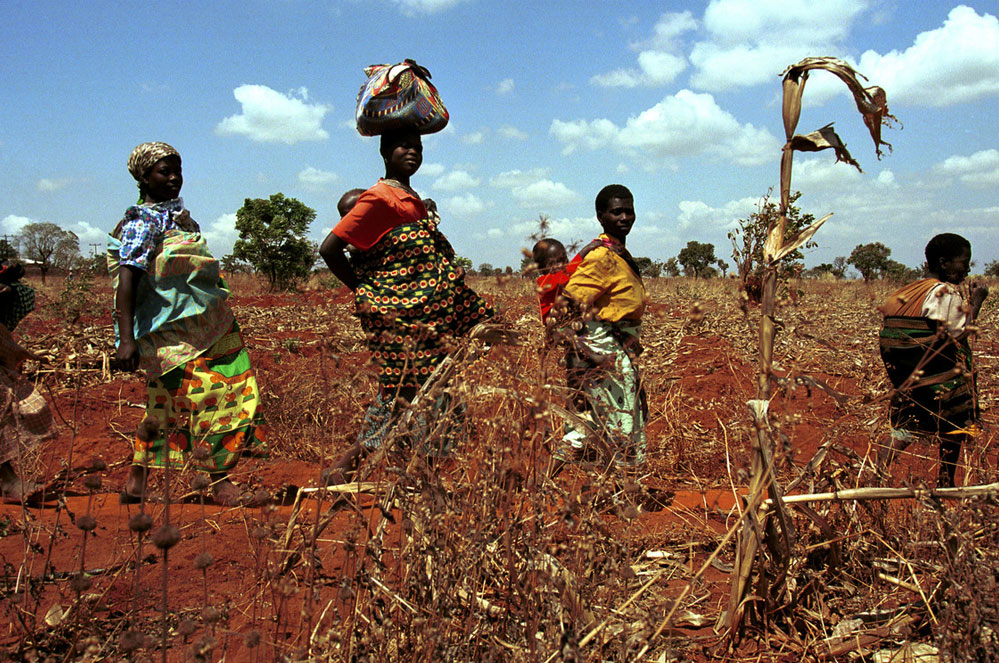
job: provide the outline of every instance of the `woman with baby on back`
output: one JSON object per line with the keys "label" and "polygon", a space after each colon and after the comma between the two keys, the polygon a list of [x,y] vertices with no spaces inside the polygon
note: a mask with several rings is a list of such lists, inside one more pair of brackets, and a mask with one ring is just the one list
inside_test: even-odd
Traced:
{"label": "woman with baby on back", "polygon": [[[319,251],[334,275],[355,293],[356,314],[368,337],[368,343],[379,369],[379,392],[367,415],[357,442],[327,475],[327,484],[343,483],[356,467],[363,452],[378,447],[388,431],[401,403],[409,403],[447,354],[449,347],[448,337],[461,336],[493,314],[490,308],[464,281],[463,270],[457,265],[453,248],[438,228],[439,220],[433,204],[425,203],[411,186],[410,180],[422,163],[422,137],[417,129],[404,128],[381,134],[380,151],[385,167],[385,177],[361,195],[324,241]],[[345,252],[350,245],[355,250],[349,260]]]}
{"label": "woman with baby on back", "polygon": [[246,449],[263,444],[259,392],[246,348],[228,302],[229,290],[200,230],[180,198],[183,181],[181,156],[172,146],[155,141],[136,146],[128,161],[128,169],[139,186],[140,202],[128,208],[110,238],[107,259],[114,289],[117,367],[130,372],[140,367],[147,376],[147,407],[136,433],[131,470],[121,497],[124,503],[141,501],[146,489],[148,467],[184,467],[188,464],[210,475],[216,504],[231,506],[240,504],[240,493],[227,475]]}

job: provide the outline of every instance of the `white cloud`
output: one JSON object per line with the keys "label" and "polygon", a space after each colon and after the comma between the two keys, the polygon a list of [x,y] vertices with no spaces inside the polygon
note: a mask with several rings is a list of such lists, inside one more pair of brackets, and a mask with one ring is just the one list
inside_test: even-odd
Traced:
{"label": "white cloud", "polygon": [[[557,218],[549,218],[546,236],[558,238],[567,245],[585,238],[591,238],[601,231],[598,221],[595,216],[569,218],[565,217]],[[540,232],[539,220],[536,218],[515,223],[509,226],[508,235],[523,238],[529,238],[536,235]]]}
{"label": "white cloud", "polygon": [[307,90],[301,88],[293,94],[286,95],[262,85],[242,85],[234,89],[233,94],[242,107],[242,112],[223,119],[215,128],[217,135],[244,136],[256,142],[279,142],[290,144],[306,141],[326,140],[330,136],[321,126],[325,115],[333,108],[327,105],[307,103]]}
{"label": "white cloud", "polygon": [[798,61],[812,53],[812,47],[789,44],[771,44],[722,46],[712,43],[698,43],[689,56],[697,71],[691,77],[691,82],[694,87],[714,92],[721,92],[744,86],[749,86],[778,80],[777,76],[787,65]]}
{"label": "white cloud", "polygon": [[511,189],[511,195],[523,207],[542,209],[548,209],[578,201],[580,196],[562,183],[546,179],[542,179],[527,185]]}
{"label": "white cloud", "polygon": [[95,253],[103,253],[106,249],[108,234],[107,230],[96,227],[85,221],[78,221],[64,228],[76,234],[79,240],[80,251],[82,255],[89,256]]}
{"label": "white cloud", "polygon": [[236,213],[228,213],[220,216],[208,224],[201,224],[202,234],[208,242],[213,254],[219,259],[232,252],[233,244],[239,237],[239,232],[235,229]]}
{"label": "white cloud", "polygon": [[867,5],[866,0],[824,0],[820,3],[809,0],[712,0],[705,11],[703,22],[709,38],[695,44],[690,54],[690,60],[696,69],[690,80],[695,87],[711,91],[719,91],[771,81],[788,65],[806,56],[842,50],[838,43],[849,34],[854,21]]}
{"label": "white cloud", "polygon": [[456,169],[437,179],[433,184],[434,189],[442,191],[455,191],[477,187],[481,182],[480,180],[464,170]]}
{"label": "white cloud", "polygon": [[24,226],[33,223],[37,223],[37,221],[28,217],[10,214],[0,220],[0,229],[4,234],[15,235],[20,233]]}
{"label": "white cloud", "polygon": [[514,90],[515,84],[513,78],[506,78],[501,81],[497,86],[496,93],[500,95],[504,95],[512,93]]}
{"label": "white cloud", "polygon": [[523,207],[544,210],[550,210],[555,207],[571,203],[580,199],[579,195],[561,182],[555,182],[548,178],[545,169],[533,169],[526,171],[514,170],[501,173],[490,180],[492,186],[509,189],[512,197]]}
{"label": "white cloud", "polygon": [[602,87],[619,87],[632,88],[637,87],[643,84],[641,73],[633,69],[619,69],[603,74],[598,74],[591,77],[590,82],[595,85]]}
{"label": "white cloud", "polygon": [[[95,249],[102,254],[105,249],[107,240],[107,230],[96,227],[85,221],[79,221],[67,224],[55,223],[61,228],[77,235],[81,254],[90,256]],[[25,226],[35,223],[41,223],[41,221],[24,216],[9,214],[0,221],[0,234],[11,235],[19,235]],[[90,247],[91,243],[99,246]]]}
{"label": "white cloud", "polygon": [[445,165],[438,163],[423,163],[418,172],[421,175],[431,177],[435,177],[439,176],[445,172]]}
{"label": "white cloud", "polygon": [[687,62],[683,57],[660,51],[648,50],[640,53],[638,57],[639,69],[620,69],[604,74],[595,75],[591,79],[591,83],[604,87],[611,87],[666,86],[673,82],[679,74],[686,70]]}
{"label": "white cloud", "polygon": [[972,101],[999,93],[999,19],[989,14],[979,15],[971,8],[961,5],[952,9],[942,27],[919,34],[911,47],[901,52],[895,50],[883,55],[870,50],[860,57],[859,68],[870,80],[887,90],[889,102],[897,102],[931,106],[943,106]]}
{"label": "white cloud", "polygon": [[653,43],[660,49],[667,49],[675,46],[676,39],[684,33],[697,28],[697,22],[690,11],[673,13],[666,13],[661,16],[654,27]]}
{"label": "white cloud", "polygon": [[[670,85],[688,66],[685,58],[677,54],[681,45],[677,40],[684,32],[697,28],[697,23],[689,10],[681,13],[667,13],[662,15],[655,25],[651,39],[646,42],[637,57],[637,68],[624,68],[593,76],[590,80],[592,84],[604,87],[621,87],[632,88],[641,86],[652,87]],[[640,46],[633,43],[633,48],[639,51]]]}
{"label": "white cloud", "polygon": [[644,77],[651,85],[667,85],[673,82],[678,75],[686,68],[687,64],[684,58],[666,52],[656,51],[642,51],[638,57],[638,63]]}
{"label": "white cloud", "polygon": [[298,173],[298,179],[299,183],[309,190],[318,191],[328,190],[331,185],[338,181],[339,177],[336,173],[325,171],[309,166]]}
{"label": "white cloud", "polygon": [[481,131],[477,131],[464,135],[461,139],[465,144],[474,145],[480,144],[484,142],[485,134]]}
{"label": "white cloud", "polygon": [[712,0],[706,9],[703,18],[704,26],[716,41],[723,44],[757,42],[766,38],[785,41],[819,42],[829,39],[840,39],[849,34],[852,22],[867,6],[866,0],[825,0],[821,3],[810,0]]}
{"label": "white cloud", "polygon": [[465,194],[451,197],[446,200],[446,209],[448,214],[460,218],[465,218],[474,217],[482,213],[486,208],[485,203],[478,197],[470,192]]}
{"label": "white cloud", "polygon": [[951,156],[935,167],[937,171],[945,175],[959,178],[964,183],[972,186],[993,187],[999,185],[999,149],[989,149],[977,152],[969,156]]}
{"label": "white cloud", "polygon": [[497,131],[499,135],[507,139],[524,141],[529,138],[528,134],[510,125],[502,125]]}
{"label": "white cloud", "polygon": [[74,181],[69,178],[41,178],[36,184],[36,190],[43,192],[53,192],[68,186]]}
{"label": "white cloud", "polygon": [[450,9],[468,0],[393,0],[403,13],[409,16],[420,14],[431,14]]}
{"label": "white cloud", "polygon": [[525,171],[517,170],[505,171],[490,179],[490,184],[495,187],[504,188],[512,188],[525,186],[545,177],[548,171],[540,168]]}
{"label": "white cloud", "polygon": [[894,188],[898,186],[894,173],[890,169],[885,169],[880,172],[875,180],[877,185],[887,188]]}
{"label": "white cloud", "polygon": [[750,124],[741,124],[729,113],[720,108],[710,94],[700,94],[685,90],[681,90],[649,109],[627,120],[623,128],[606,119],[569,121],[554,120],[549,131],[564,145],[563,154],[568,155],[581,148],[596,149],[607,147],[630,154],[646,153],[661,157],[676,157],[709,155],[730,160],[741,165],[757,165],[772,159],[781,144],[765,129],[759,129]]}
{"label": "white cloud", "polygon": [[701,230],[708,227],[725,228],[734,228],[738,220],[746,218],[758,209],[759,198],[751,197],[747,197],[731,201],[720,207],[712,207],[702,201],[681,201],[678,205],[680,212],[677,218],[680,228],[686,228],[695,227]]}
{"label": "white cloud", "polygon": [[830,153],[829,159],[816,158],[796,159],[794,163],[792,174],[792,189],[802,189],[814,187],[820,189],[834,189],[853,185],[863,177],[854,167],[841,162],[837,163]]}

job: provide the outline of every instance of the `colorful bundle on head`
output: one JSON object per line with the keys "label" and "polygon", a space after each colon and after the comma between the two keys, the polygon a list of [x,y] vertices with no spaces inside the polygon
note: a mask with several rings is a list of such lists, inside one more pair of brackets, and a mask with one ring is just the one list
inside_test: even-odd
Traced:
{"label": "colorful bundle on head", "polygon": [[411,128],[422,134],[436,133],[448,124],[449,115],[435,87],[430,81],[431,76],[428,70],[418,65],[415,61],[408,59],[402,63],[391,65],[371,65],[364,70],[368,78],[360,90],[357,98],[356,121],[359,134],[366,136],[373,136],[400,129]]}

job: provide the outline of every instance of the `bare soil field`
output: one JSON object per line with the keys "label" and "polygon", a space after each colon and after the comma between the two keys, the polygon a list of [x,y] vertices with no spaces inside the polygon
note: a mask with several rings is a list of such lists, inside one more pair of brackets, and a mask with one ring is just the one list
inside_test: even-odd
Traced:
{"label": "bare soil field", "polygon": [[[443,459],[399,450],[371,457],[356,495],[315,490],[322,470],[353,442],[377,383],[345,288],[272,295],[251,277],[235,277],[233,305],[257,371],[269,427],[270,455],[242,459],[232,478],[265,506],[225,508],[203,503],[190,470],[152,473],[150,504],[121,505],[118,496],[131,462],[130,440],[145,408],[142,377],[107,370],[113,339],[108,281],[96,279],[79,318],[71,323],[60,308],[61,278],[38,285],[38,306],[14,334],[47,362],[25,367],[56,409],[61,434],[21,464],[47,488],[41,505],[0,505],[0,661],[607,661],[998,660],[999,648],[999,506],[994,498],[824,501],[791,509],[791,559],[776,560],[765,547],[756,566],[743,629],[726,631],[735,547],[748,482],[753,420],[745,403],[756,395],[758,309],[741,309],[735,281],[655,278],[648,283],[652,302],[643,324],[643,372],[649,400],[648,462],[636,476],[586,463],[547,478],[560,420],[549,404],[563,404],[564,374],[555,355],[544,352],[531,281],[518,278],[473,278],[473,284],[525,338],[521,346],[478,347],[456,367],[451,394],[467,407],[467,433]],[[777,387],[769,412],[779,441],[774,466],[778,483],[795,494],[869,487],[929,488],[936,478],[936,448],[915,443],[885,472],[875,462],[878,446],[887,440],[887,382],[877,350],[878,306],[890,287],[884,283],[794,282],[778,312]],[[985,432],[961,455],[960,486],[996,482],[997,307],[991,299],[985,305],[975,346]],[[180,542],[165,553],[129,525],[140,511],[151,516],[153,531],[167,520],[180,530]],[[97,520],[91,533],[77,527],[85,515]]]}

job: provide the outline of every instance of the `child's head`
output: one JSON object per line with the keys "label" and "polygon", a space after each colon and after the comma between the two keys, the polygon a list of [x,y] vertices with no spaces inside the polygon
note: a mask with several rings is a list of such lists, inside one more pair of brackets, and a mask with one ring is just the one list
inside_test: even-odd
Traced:
{"label": "child's head", "polygon": [[958,284],[962,282],[970,272],[971,250],[971,244],[965,237],[952,233],[944,233],[934,236],[926,246],[925,251],[927,270],[941,280],[949,283]]}
{"label": "child's head", "polygon": [[356,204],[361,194],[364,194],[364,189],[356,188],[348,191],[340,198],[337,204],[337,209],[341,218],[348,214]]}
{"label": "child's head", "polygon": [[545,238],[536,243],[532,250],[532,258],[537,265],[540,272],[544,274],[550,273],[564,267],[568,262],[567,252],[564,246],[559,240],[552,238]]}

